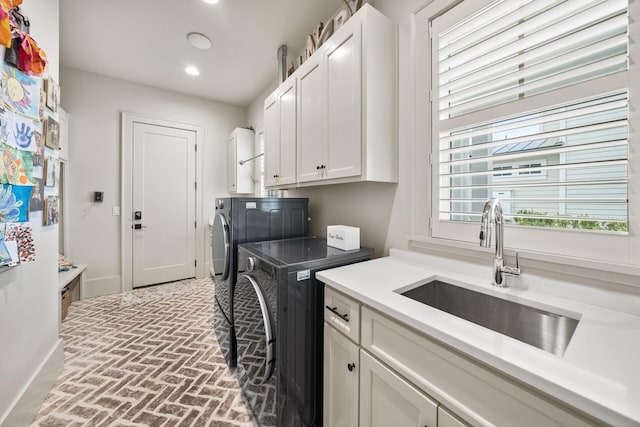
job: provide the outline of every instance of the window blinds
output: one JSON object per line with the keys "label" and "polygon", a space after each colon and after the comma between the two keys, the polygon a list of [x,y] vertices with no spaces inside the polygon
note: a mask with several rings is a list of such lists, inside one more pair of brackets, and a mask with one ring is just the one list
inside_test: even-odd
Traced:
{"label": "window blinds", "polygon": [[627,232],[628,122],[628,31],[627,0],[573,0],[561,1],[539,0],[503,0],[491,2],[471,13],[466,1],[432,22],[432,66],[435,79],[432,89],[434,116],[434,136],[437,140],[435,170],[439,184],[437,203],[440,221],[477,221],[486,198],[501,197],[508,222],[525,225]]}

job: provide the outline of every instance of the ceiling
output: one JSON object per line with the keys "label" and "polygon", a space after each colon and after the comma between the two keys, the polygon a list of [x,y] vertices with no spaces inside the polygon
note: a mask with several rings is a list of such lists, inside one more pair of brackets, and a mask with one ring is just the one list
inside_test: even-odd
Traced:
{"label": "ceiling", "polygon": [[[331,17],[342,4],[342,0],[220,0],[218,4],[208,4],[201,0],[113,0],[109,1],[87,0],[60,0],[60,65],[240,106],[246,106],[277,78],[277,48],[285,43],[293,57],[304,46],[307,34],[311,33],[319,22]],[[206,51],[190,45],[186,37],[188,32],[201,32],[211,39],[213,46]],[[188,76],[184,70],[189,64],[199,68],[200,76]]]}

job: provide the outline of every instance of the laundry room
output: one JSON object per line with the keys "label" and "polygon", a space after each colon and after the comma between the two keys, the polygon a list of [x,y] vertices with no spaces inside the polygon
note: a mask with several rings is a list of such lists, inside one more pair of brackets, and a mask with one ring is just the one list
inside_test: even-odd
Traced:
{"label": "laundry room", "polygon": [[242,0],[136,1],[0,0],[1,107],[0,284],[0,427],[47,426],[328,426],[640,426],[640,253],[639,154],[635,148],[639,60],[640,4],[629,0],[275,0],[267,3]]}

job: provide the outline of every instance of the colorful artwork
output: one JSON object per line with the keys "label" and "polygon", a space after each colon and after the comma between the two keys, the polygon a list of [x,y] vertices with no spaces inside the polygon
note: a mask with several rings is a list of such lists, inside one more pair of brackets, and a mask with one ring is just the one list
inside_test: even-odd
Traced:
{"label": "colorful artwork", "polygon": [[21,151],[9,146],[1,143],[0,152],[2,159],[0,163],[0,183],[23,185],[33,185],[35,181],[33,177],[33,153],[26,151]]}
{"label": "colorful artwork", "polygon": [[12,258],[8,248],[7,247],[4,241],[2,234],[0,234],[0,266],[4,266],[7,265],[12,262]]}
{"label": "colorful artwork", "polygon": [[5,143],[10,146],[21,150],[35,152],[37,149],[35,138],[36,130],[33,120],[8,112],[7,111],[3,125],[2,136]]}
{"label": "colorful artwork", "polygon": [[33,188],[32,186],[22,186],[7,184],[1,184],[0,193],[0,222],[8,223],[17,222],[24,222],[28,221],[28,208]]}
{"label": "colorful artwork", "polygon": [[59,202],[57,196],[48,196],[45,200],[43,218],[44,225],[53,225],[58,223],[59,217]]}
{"label": "colorful artwork", "polygon": [[39,120],[39,105],[40,97],[41,79],[32,77],[25,74],[13,67],[5,64],[2,73],[2,97],[5,104],[8,108],[17,113],[35,120]]}
{"label": "colorful artwork", "polygon": [[56,120],[51,117],[45,119],[44,127],[45,141],[45,145],[50,148],[57,150],[59,149],[59,135],[60,133],[59,124]]}
{"label": "colorful artwork", "polygon": [[19,261],[21,263],[29,263],[35,261],[35,248],[32,229],[31,225],[27,223],[20,223],[18,224],[7,224],[4,234],[4,239],[7,243],[11,241],[17,242]]}
{"label": "colorful artwork", "polygon": [[35,184],[33,188],[31,199],[29,205],[29,209],[31,212],[42,211],[44,203],[44,183],[42,178],[35,178]]}

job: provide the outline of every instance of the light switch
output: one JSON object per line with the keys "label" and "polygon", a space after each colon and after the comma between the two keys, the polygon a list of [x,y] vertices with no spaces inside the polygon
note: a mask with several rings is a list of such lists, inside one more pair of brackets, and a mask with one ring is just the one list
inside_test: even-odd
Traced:
{"label": "light switch", "polygon": [[115,216],[119,216],[120,214],[120,207],[118,206],[113,206],[112,209],[112,215]]}
{"label": "light switch", "polygon": [[99,192],[98,191],[94,192],[94,202],[103,202],[103,192]]}

